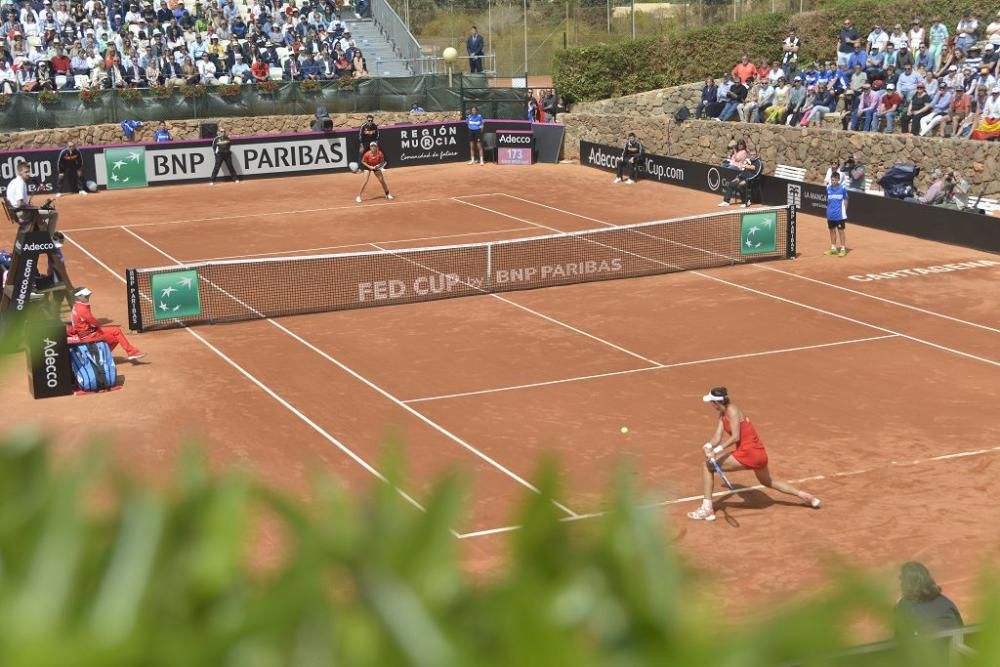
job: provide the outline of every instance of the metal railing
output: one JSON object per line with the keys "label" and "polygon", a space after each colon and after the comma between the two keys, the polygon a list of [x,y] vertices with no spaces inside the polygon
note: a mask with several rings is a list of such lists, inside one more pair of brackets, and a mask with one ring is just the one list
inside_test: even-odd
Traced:
{"label": "metal railing", "polygon": [[[920,637],[919,641],[925,642],[925,647],[936,646],[943,650],[940,667],[960,667],[965,659],[976,655],[975,648],[969,646],[969,638],[975,639],[983,627],[977,624],[938,632]],[[861,662],[867,658],[892,655],[899,647],[898,640],[887,640],[855,647],[829,657],[827,663],[832,665],[875,664],[871,662]],[[788,663],[781,667],[801,667],[800,663]]]}
{"label": "metal railing", "polygon": [[[420,45],[393,8],[388,4],[387,0],[371,0],[370,4],[372,17],[376,25],[386,38],[403,61],[418,63],[422,57],[422,53]],[[417,68],[411,68],[412,74],[419,74],[424,73]]]}
{"label": "metal railing", "polygon": [[[402,58],[396,59],[390,59],[376,58],[374,64],[369,60],[369,73],[375,76],[398,76],[403,68],[407,68],[416,75],[429,74],[448,74],[447,62],[442,56],[422,55],[415,60]],[[453,74],[470,74],[470,56],[457,57],[453,66]],[[481,59],[483,66],[483,75],[492,75],[496,70],[496,54],[485,54]]]}

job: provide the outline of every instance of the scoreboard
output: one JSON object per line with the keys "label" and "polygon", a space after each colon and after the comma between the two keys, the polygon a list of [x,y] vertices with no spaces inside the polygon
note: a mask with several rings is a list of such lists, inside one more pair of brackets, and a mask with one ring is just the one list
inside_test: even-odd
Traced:
{"label": "scoreboard", "polygon": [[532,131],[498,130],[497,135],[497,163],[501,165],[529,165],[533,164],[534,144],[534,137]]}

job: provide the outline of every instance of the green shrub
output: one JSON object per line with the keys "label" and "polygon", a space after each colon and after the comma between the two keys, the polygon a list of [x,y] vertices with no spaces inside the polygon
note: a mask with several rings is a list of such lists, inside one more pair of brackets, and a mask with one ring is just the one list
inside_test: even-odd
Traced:
{"label": "green shrub", "polygon": [[[845,628],[863,612],[869,622],[888,622],[892,604],[879,586],[857,575],[843,575],[836,587],[816,598],[772,612],[757,609],[749,620],[734,624],[707,603],[710,579],[683,566],[663,539],[662,514],[642,509],[627,484],[620,484],[608,515],[587,525],[562,522],[551,500],[557,493],[554,470],[539,475],[540,495],[529,494],[517,518],[523,529],[509,534],[507,563],[498,574],[477,580],[460,564],[459,541],[449,532],[463,514],[462,484],[452,477],[437,484],[419,513],[388,485],[376,483],[364,499],[353,501],[330,482],[319,482],[308,508],[235,472],[212,478],[191,456],[163,490],[154,490],[93,454],[53,467],[44,444],[31,436],[8,439],[0,448],[0,663],[7,667],[255,667],[347,665],[489,666],[617,666],[752,667],[784,664],[796,658],[805,666],[852,664],[819,658],[845,643]],[[942,667],[927,651],[909,645],[897,656],[883,656],[877,664],[903,667]],[[979,665],[999,665],[1000,648],[987,629]],[[265,565],[259,560],[261,520],[272,538]],[[987,608],[988,628],[1000,628],[997,604]]]}
{"label": "green shrub", "polygon": [[798,14],[765,14],[704,28],[672,32],[651,40],[560,51],[555,56],[553,82],[560,93],[573,101],[590,101],[694,82],[729,71],[745,51],[753,61],[780,59],[781,44],[789,27],[794,27],[802,41],[801,62],[834,59],[837,46],[837,35],[844,18],[852,18],[863,39],[877,21],[889,29],[898,21],[907,29],[912,18],[920,18],[926,30],[933,16],[940,15],[952,35],[963,10],[969,7],[979,19],[982,31],[995,16],[997,4],[984,0],[957,3],[946,0],[835,0],[823,3],[819,10]]}

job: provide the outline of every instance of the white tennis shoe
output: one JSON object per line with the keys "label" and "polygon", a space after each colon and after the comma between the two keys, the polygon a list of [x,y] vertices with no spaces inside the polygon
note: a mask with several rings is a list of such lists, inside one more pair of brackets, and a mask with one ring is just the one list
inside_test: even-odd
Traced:
{"label": "white tennis shoe", "polygon": [[630,178],[625,181],[626,184],[635,184],[635,181]]}
{"label": "white tennis shoe", "polygon": [[387,193],[386,194],[385,196],[387,200],[393,200],[394,198],[391,194]]}
{"label": "white tennis shoe", "polygon": [[714,510],[703,505],[697,510],[687,513],[688,518],[693,520],[714,521],[716,518]]}
{"label": "white tennis shoe", "polygon": [[356,203],[362,203],[362,199],[361,196],[357,196],[356,199]]}
{"label": "white tennis shoe", "polygon": [[619,178],[615,178],[613,182],[615,184],[621,183],[623,179]]}

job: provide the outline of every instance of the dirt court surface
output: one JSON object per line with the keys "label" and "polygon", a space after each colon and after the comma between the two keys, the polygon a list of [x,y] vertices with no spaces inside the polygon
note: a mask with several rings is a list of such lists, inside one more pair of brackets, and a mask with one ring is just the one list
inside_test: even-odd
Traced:
{"label": "dirt court surface", "polygon": [[[822,584],[831,558],[866,567],[896,567],[902,560],[922,559],[963,610],[974,598],[974,576],[1000,545],[996,508],[987,490],[1000,468],[1000,427],[988,411],[1000,398],[1000,265],[868,279],[867,275],[1000,257],[849,225],[847,258],[822,256],[829,243],[824,220],[800,215],[796,260],[538,290],[133,335],[149,363],[122,366],[125,390],[105,395],[33,402],[23,372],[11,374],[1,393],[9,411],[59,436],[63,449],[72,450],[92,431],[113,433],[119,457],[154,481],[172,464],[186,435],[202,439],[214,466],[246,466],[267,483],[308,496],[309,479],[325,473],[356,491],[376,481],[386,434],[402,435],[408,474],[403,490],[418,506],[432,480],[449,469],[467,473],[472,496],[462,524],[454,527],[471,570],[487,573],[501,567],[513,508],[528,493],[540,454],[557,457],[565,476],[559,506],[568,521],[587,521],[602,508],[615,465],[627,461],[684,555],[713,569],[736,606],[774,602]],[[75,283],[93,288],[95,314],[125,323],[124,270],[201,259],[414,247],[522,237],[717,211],[714,196],[658,184],[613,185],[607,173],[573,165],[539,165],[523,169],[462,164],[386,171],[396,200],[353,201],[359,177],[349,174],[154,188],[59,199],[68,266]],[[759,429],[770,454],[773,473],[823,497],[823,510],[808,510],[772,493],[752,491],[725,501],[726,517],[708,525],[687,520],[700,488],[701,444],[714,432],[714,416],[699,398],[713,385],[726,385]],[[732,475],[736,483],[756,482],[746,473]]]}

